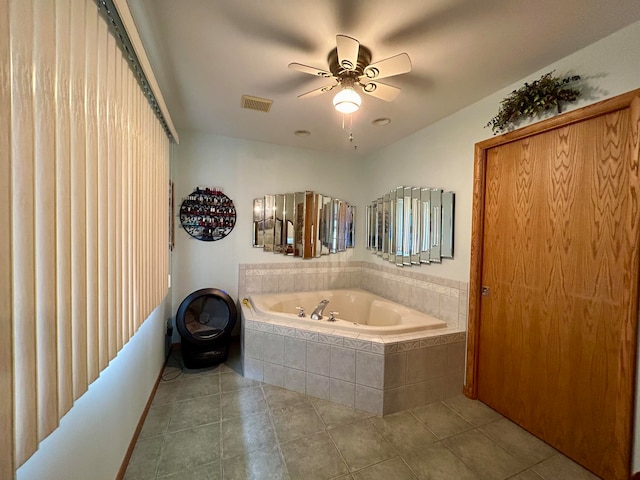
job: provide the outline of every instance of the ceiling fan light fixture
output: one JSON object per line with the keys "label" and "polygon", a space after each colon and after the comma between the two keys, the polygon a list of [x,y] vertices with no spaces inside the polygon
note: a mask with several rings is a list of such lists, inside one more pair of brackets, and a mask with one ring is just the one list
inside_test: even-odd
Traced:
{"label": "ceiling fan light fixture", "polygon": [[345,86],[333,97],[333,105],[338,112],[345,114],[351,114],[358,110],[362,102],[360,95],[350,86]]}

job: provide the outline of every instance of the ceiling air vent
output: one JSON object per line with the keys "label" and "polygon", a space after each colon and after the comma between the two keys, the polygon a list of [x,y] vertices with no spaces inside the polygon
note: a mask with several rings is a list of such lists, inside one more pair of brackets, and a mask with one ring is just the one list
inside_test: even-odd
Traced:
{"label": "ceiling air vent", "polygon": [[242,108],[250,109],[265,112],[269,112],[273,102],[273,100],[266,99],[247,95],[243,95],[241,100],[241,104]]}

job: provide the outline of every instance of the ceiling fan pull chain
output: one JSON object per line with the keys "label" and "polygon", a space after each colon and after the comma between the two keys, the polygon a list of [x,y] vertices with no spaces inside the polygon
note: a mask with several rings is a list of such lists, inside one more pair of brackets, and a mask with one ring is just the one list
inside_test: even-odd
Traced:
{"label": "ceiling fan pull chain", "polygon": [[342,116],[342,128],[343,130],[347,130],[346,126],[345,125],[345,119],[347,115],[348,115],[349,125],[349,131],[352,131],[353,122],[353,118],[352,114],[348,114],[343,113]]}

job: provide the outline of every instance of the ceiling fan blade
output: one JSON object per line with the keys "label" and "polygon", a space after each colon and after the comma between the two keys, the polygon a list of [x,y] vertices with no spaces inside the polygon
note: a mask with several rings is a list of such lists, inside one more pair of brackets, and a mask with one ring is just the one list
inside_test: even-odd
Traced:
{"label": "ceiling fan blade", "polygon": [[354,38],[343,35],[337,35],[336,38],[338,58],[338,62],[341,68],[345,70],[355,70],[357,66],[358,55],[359,51],[359,42]]}
{"label": "ceiling fan blade", "polygon": [[333,76],[331,72],[319,69],[298,63],[290,63],[287,68],[294,70],[316,76],[326,78],[330,78]]}
{"label": "ceiling fan blade", "polygon": [[393,76],[410,72],[412,68],[411,61],[407,53],[402,53],[369,65],[364,69],[364,73],[361,79],[381,79],[386,77]]}
{"label": "ceiling fan blade", "polygon": [[396,87],[378,82],[368,82],[366,83],[360,83],[364,92],[370,95],[375,97],[389,102],[395,100],[400,93],[402,89]]}
{"label": "ceiling fan blade", "polygon": [[337,84],[337,83],[334,85],[327,85],[322,87],[300,95],[299,94],[298,98],[310,98],[327,92],[333,89]]}

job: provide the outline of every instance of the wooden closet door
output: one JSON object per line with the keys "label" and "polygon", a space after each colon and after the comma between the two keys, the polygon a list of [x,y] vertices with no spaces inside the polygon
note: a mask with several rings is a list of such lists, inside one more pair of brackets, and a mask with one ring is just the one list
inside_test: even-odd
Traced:
{"label": "wooden closet door", "polygon": [[626,109],[560,127],[486,150],[481,283],[489,288],[488,295],[481,296],[477,366],[477,388],[478,398],[603,478],[614,479],[628,478],[630,461],[634,382],[635,326],[638,266],[638,251],[637,140],[630,139],[630,110]]}

